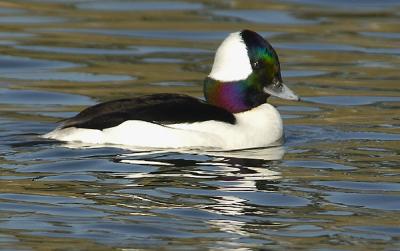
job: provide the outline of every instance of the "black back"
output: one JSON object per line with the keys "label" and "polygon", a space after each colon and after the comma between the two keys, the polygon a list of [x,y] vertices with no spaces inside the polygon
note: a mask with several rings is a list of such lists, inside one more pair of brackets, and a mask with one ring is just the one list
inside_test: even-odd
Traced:
{"label": "black back", "polygon": [[116,126],[128,120],[140,120],[165,125],[179,123],[191,123],[212,120],[233,124],[235,123],[235,118],[233,114],[222,108],[208,104],[200,100],[186,95],[172,94],[155,94],[127,99],[122,99],[101,103],[85,109],[74,117],[63,121],[62,128],[74,127],[92,129],[104,129]]}

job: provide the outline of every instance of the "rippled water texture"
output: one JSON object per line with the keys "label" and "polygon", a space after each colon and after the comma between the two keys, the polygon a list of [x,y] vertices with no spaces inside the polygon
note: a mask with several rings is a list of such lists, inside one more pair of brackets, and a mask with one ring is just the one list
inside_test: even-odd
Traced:
{"label": "rippled water texture", "polygon": [[[363,0],[207,1],[137,1],[34,0],[30,1],[0,1],[0,250],[108,250],[113,249],[204,250],[400,250],[400,72],[400,2],[395,0]],[[269,39],[280,56],[284,81],[304,99],[300,103],[271,99],[284,117],[286,140],[284,147],[228,152],[174,152],[168,151],[138,152],[107,147],[91,148],[41,140],[38,136],[53,129],[61,119],[72,116],[85,107],[101,101],[156,92],[176,92],[202,97],[202,81],[210,69],[216,47],[227,34],[245,28],[256,30]]]}

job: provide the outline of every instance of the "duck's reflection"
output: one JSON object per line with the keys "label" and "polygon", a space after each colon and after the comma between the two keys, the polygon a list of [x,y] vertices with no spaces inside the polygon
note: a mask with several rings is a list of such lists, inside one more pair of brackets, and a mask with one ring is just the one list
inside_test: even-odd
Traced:
{"label": "duck's reflection", "polygon": [[244,222],[239,221],[235,220],[219,219],[214,219],[216,220],[209,220],[208,222],[210,225],[219,229],[223,232],[237,234],[243,236],[249,236],[252,234],[245,230],[246,226],[246,223]]}
{"label": "duck's reflection", "polygon": [[[171,149],[137,148],[119,145],[106,145],[96,144],[96,145],[77,142],[66,142],[61,145],[67,148],[81,149],[94,148],[109,148],[111,147],[130,151],[133,153],[125,154],[118,157],[123,158],[128,158],[126,159],[136,158],[140,156],[151,156],[155,154],[166,154],[175,152],[177,153],[199,155],[197,156],[203,155],[226,158],[231,158],[235,159],[240,162],[241,158],[246,161],[255,160],[263,160],[267,161],[276,160],[280,160],[284,155],[285,151],[282,146],[274,146],[262,148],[258,148],[246,149],[227,151],[223,151],[204,149],[175,149]],[[50,140],[46,140],[43,142],[47,142]]]}
{"label": "duck's reflection", "polygon": [[249,206],[246,206],[246,200],[243,199],[235,196],[231,196],[228,195],[224,196],[219,196],[213,199],[215,203],[202,208],[204,209],[211,212],[220,214],[229,215],[243,215],[245,210],[243,210]]}
{"label": "duck's reflection", "polygon": [[[115,158],[117,162],[135,165],[147,165],[152,167],[147,173],[139,172],[133,172],[120,175],[127,179],[131,179],[130,187],[151,188],[170,194],[174,201],[174,205],[180,205],[184,207],[193,207],[216,214],[229,215],[242,215],[252,210],[254,205],[248,202],[242,193],[263,192],[276,190],[275,182],[280,179],[280,173],[272,169],[275,161],[282,158],[285,150],[281,147],[273,147],[275,148],[255,149],[239,151],[198,153],[193,151],[184,153],[173,153],[165,151],[139,152],[120,155]],[[195,204],[195,200],[207,202]],[[161,198],[153,198],[157,200]]]}

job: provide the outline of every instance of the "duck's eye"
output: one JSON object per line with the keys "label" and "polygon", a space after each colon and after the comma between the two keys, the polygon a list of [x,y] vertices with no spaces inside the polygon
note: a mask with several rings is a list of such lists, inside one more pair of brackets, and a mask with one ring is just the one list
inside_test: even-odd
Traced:
{"label": "duck's eye", "polygon": [[259,60],[255,61],[253,63],[253,69],[260,69],[262,66],[262,62]]}

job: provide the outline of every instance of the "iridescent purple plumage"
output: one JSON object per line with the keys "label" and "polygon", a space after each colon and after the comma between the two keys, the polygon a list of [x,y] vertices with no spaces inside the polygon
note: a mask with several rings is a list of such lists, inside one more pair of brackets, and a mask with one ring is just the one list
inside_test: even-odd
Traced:
{"label": "iridescent purple plumage", "polygon": [[254,102],[259,102],[263,103],[266,99],[266,95],[263,93],[261,93],[262,97],[258,95],[254,95],[254,85],[249,85],[247,81],[245,80],[229,82],[223,82],[215,80],[211,78],[206,78],[204,85],[204,94],[206,99],[208,103],[216,106],[221,107],[233,113],[236,113],[246,111],[254,107]]}

